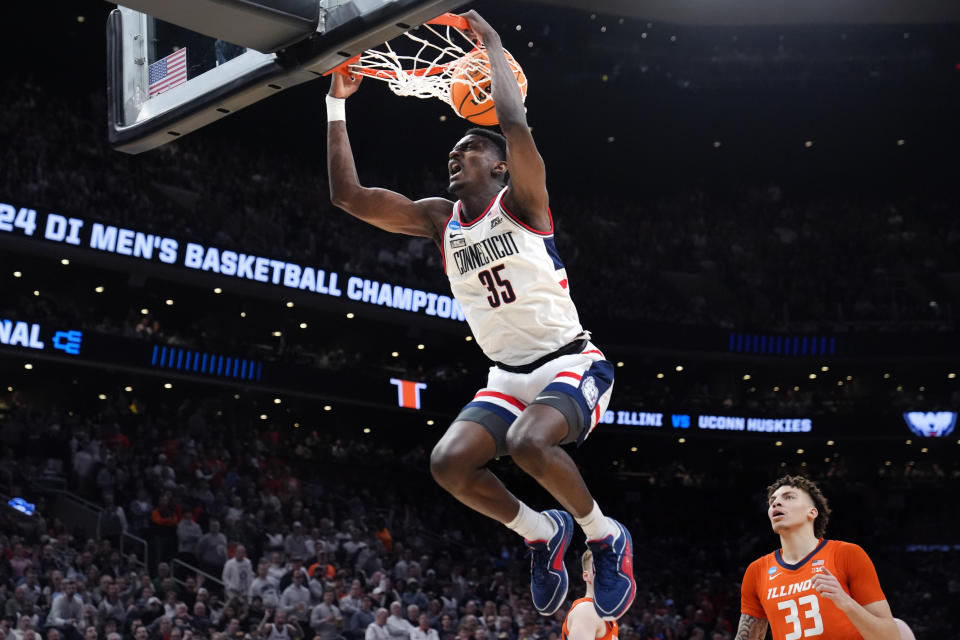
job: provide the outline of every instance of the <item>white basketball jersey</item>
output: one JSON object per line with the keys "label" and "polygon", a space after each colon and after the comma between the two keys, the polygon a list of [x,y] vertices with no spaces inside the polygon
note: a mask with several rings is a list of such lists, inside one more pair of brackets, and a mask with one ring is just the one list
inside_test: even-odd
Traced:
{"label": "white basketball jersey", "polygon": [[461,306],[475,338],[489,359],[516,366],[529,363],[570,343],[583,333],[575,306],[570,297],[566,271],[557,253],[552,232],[537,232],[508,212],[501,201],[506,189],[500,192],[482,215],[468,224],[461,220],[462,203],[457,201],[445,228],[442,243],[445,272],[450,280],[451,290]]}

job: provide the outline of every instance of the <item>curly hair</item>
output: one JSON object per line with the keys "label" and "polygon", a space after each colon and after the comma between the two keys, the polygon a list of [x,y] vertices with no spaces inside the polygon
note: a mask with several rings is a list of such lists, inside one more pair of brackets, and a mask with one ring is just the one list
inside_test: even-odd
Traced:
{"label": "curly hair", "polygon": [[807,477],[796,475],[786,475],[778,479],[772,484],[767,487],[767,498],[768,502],[779,488],[789,486],[803,491],[809,496],[818,512],[818,516],[814,520],[814,534],[819,538],[824,537],[831,512],[827,499],[816,484]]}

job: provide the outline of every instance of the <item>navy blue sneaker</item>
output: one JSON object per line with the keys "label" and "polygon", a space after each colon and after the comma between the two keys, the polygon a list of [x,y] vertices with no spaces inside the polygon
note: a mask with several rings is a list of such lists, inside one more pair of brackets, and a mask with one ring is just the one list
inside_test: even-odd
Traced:
{"label": "navy blue sneaker", "polygon": [[531,593],[534,606],[541,615],[549,616],[555,613],[565,601],[568,590],[568,577],[564,562],[564,555],[571,541],[574,528],[573,519],[566,511],[554,509],[542,513],[552,519],[557,526],[557,532],[548,540],[525,540],[531,554]]}
{"label": "navy blue sneaker", "polygon": [[594,608],[602,619],[610,621],[618,619],[630,608],[636,594],[636,585],[633,573],[632,558],[633,554],[632,539],[627,529],[620,523],[611,519],[618,529],[618,535],[610,535],[598,540],[588,540],[587,544],[593,554],[594,570]]}

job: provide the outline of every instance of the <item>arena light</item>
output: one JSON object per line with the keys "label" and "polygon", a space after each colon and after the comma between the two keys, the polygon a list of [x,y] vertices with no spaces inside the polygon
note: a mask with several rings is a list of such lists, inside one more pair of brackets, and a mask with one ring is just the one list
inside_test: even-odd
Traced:
{"label": "arena light", "polygon": [[469,342],[473,340],[472,336],[466,336],[465,339],[465,341]]}
{"label": "arena light", "polygon": [[306,322],[302,322],[299,324],[299,328],[303,329],[307,329],[308,328],[308,324]]}
{"label": "arena light", "polygon": [[349,319],[353,319],[355,316],[356,315],[352,312],[348,312],[346,315],[346,318]]}
{"label": "arena light", "polygon": [[323,408],[324,411],[330,411],[332,410],[332,406],[330,405],[325,405]]}
{"label": "arena light", "polygon": [[166,298],[165,303],[167,306],[171,306],[174,304],[174,300],[172,299],[167,299]]}
{"label": "arena light", "polygon": [[276,404],[280,404],[282,403],[282,399],[280,398],[274,398],[273,403]]}
{"label": "arena light", "polygon": [[130,386],[125,386],[124,389],[125,392],[129,393],[133,391],[133,388]]}
{"label": "arena light", "polygon": [[267,420],[268,417],[267,414],[260,414],[259,417],[260,420]]}
{"label": "arena light", "polygon": [[630,451],[635,453],[636,452],[638,451],[638,447],[634,446],[630,448]]}
{"label": "arena light", "polygon": [[617,367],[621,367],[621,369],[624,365],[624,362],[622,361],[618,361],[616,364]]}
{"label": "arena light", "polygon": [[399,356],[399,354],[397,351],[393,351],[392,353],[391,351],[391,356],[395,358]]}
{"label": "arena light", "polygon": [[216,294],[221,294],[222,292],[222,288],[218,287],[216,287],[213,289],[213,293]]}
{"label": "arena light", "polygon": [[246,318],[247,313],[242,311],[240,314],[241,319],[242,318]]}
{"label": "arena light", "polygon": [[29,363],[25,363],[24,368],[27,370],[32,370],[33,368],[33,364]]}
{"label": "arena light", "polygon": [[282,332],[280,331],[273,331],[271,335],[274,337],[280,337],[282,336]]}
{"label": "arena light", "polygon": [[149,313],[149,309],[144,307],[140,309],[140,313],[143,315],[148,315]]}
{"label": "arena light", "polygon": [[[173,388],[171,387],[173,387],[172,383],[166,382],[168,383],[164,383],[163,388],[168,390]],[[240,396],[235,396],[235,398],[238,398]]]}
{"label": "arena light", "polygon": [[956,377],[956,373],[952,372],[951,372],[947,374],[947,378],[950,379],[955,379]]}
{"label": "arena light", "polygon": [[106,400],[108,396],[102,393],[100,394],[98,394],[98,399],[102,400]]}
{"label": "arena light", "polygon": [[796,451],[797,454],[802,454],[806,451],[802,448],[798,448]]}
{"label": "arena light", "polygon": [[783,445],[783,442],[779,440],[774,443],[776,447],[779,447]]}
{"label": "arena light", "polygon": [[65,258],[64,258],[60,260],[60,263],[65,266],[68,266],[70,263],[69,259]]}
{"label": "arena light", "polygon": [[809,374],[808,378],[812,380],[817,378],[817,374],[816,373],[812,373],[810,374]]}
{"label": "arena light", "polygon": [[18,278],[22,277],[22,272],[20,271],[14,271],[13,273],[13,277]]}
{"label": "arena light", "polygon": [[828,440],[826,444],[828,445],[826,446],[832,446],[836,443],[835,442],[834,440]]}
{"label": "arena light", "polygon": [[371,429],[369,427],[365,427],[363,430],[364,435],[365,434],[367,434],[371,433]]}
{"label": "arena light", "polygon": [[431,419],[426,421],[427,426],[433,426],[435,423],[435,421]]}
{"label": "arena light", "polygon": [[40,294],[39,290],[34,290],[33,293],[34,296],[39,296]]}
{"label": "arena light", "polygon": [[662,373],[657,373],[656,376],[657,379],[662,379],[664,378],[664,374]]}
{"label": "arena light", "polygon": [[685,368],[681,365],[677,365],[674,369],[678,372],[682,372],[684,369]]}
{"label": "arena light", "polygon": [[103,293],[105,289],[102,285],[95,287],[95,289],[94,289],[96,293]]}
{"label": "arena light", "polygon": [[752,376],[749,374],[744,374],[742,378],[745,382],[746,381],[750,380]]}
{"label": "arena light", "polygon": [[292,308],[295,306],[293,301],[287,301],[284,305],[288,308]]}
{"label": "arena light", "polygon": [[425,349],[425,345],[423,344],[418,344],[417,347],[418,350],[423,350]]}
{"label": "arena light", "polygon": [[681,437],[679,438],[678,439],[678,443],[682,444],[686,442],[686,438],[682,437]]}
{"label": "arena light", "polygon": [[829,371],[829,367],[825,365],[821,367],[821,372],[825,372]]}

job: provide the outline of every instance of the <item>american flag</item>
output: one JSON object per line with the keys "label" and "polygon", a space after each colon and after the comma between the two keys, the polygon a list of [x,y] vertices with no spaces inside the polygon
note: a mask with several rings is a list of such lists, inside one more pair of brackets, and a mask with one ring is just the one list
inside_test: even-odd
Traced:
{"label": "american flag", "polygon": [[186,82],[187,78],[187,72],[186,59],[187,49],[184,47],[162,59],[157,61],[150,65],[148,70],[149,90],[149,98],[157,95]]}

